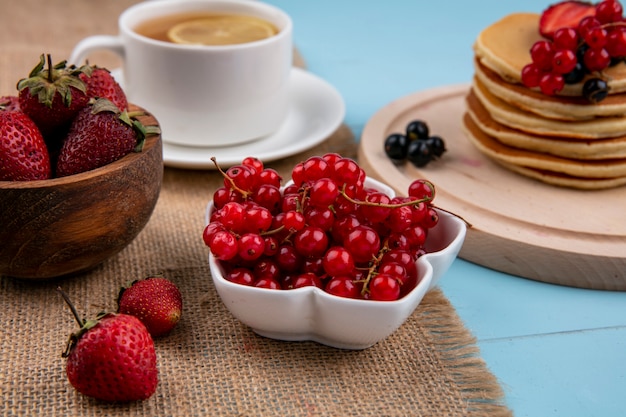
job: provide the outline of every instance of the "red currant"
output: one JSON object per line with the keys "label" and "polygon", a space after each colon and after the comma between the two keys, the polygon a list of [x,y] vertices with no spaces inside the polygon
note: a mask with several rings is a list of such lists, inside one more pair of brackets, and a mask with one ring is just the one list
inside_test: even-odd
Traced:
{"label": "red currant", "polygon": [[580,21],[578,27],[578,32],[580,36],[584,37],[589,30],[600,26],[602,24],[593,16],[587,16]]}
{"label": "red currant", "polygon": [[305,257],[321,257],[328,247],[329,241],[328,237],[322,229],[312,226],[306,226],[295,234],[294,239],[294,246],[299,254]]}
{"label": "red currant", "polygon": [[347,298],[360,298],[360,291],[358,287],[354,282],[350,276],[338,276],[331,278],[325,287],[325,291],[331,294],[342,297]]}
{"label": "red currant", "polygon": [[282,178],[277,171],[271,168],[264,168],[259,174],[259,184],[267,184],[272,185],[278,188],[281,186]]}
{"label": "red currant", "polygon": [[327,162],[321,157],[309,157],[303,164],[303,173],[305,181],[315,181],[322,178],[328,177],[331,169]]}
{"label": "red currant", "polygon": [[607,40],[606,49],[611,57],[621,58],[626,56],[626,28],[622,27],[617,27],[610,30]]}
{"label": "red currant", "polygon": [[336,162],[334,167],[333,174],[333,178],[340,187],[344,184],[356,184],[361,176],[360,169],[358,165],[354,160],[347,158],[343,158]]}
{"label": "red currant", "polygon": [[564,28],[561,28],[555,31],[553,38],[553,42],[554,46],[557,50],[568,50],[575,51],[578,47],[578,40],[579,42],[578,32],[573,28],[568,27]]}
{"label": "red currant", "polygon": [[380,249],[380,238],[377,232],[369,226],[359,225],[347,234],[344,239],[343,245],[347,250],[351,252],[356,263],[370,262],[375,257]]}
{"label": "red currant", "polygon": [[293,282],[292,288],[294,289],[312,286],[320,288],[322,287],[322,283],[320,279],[313,273],[309,272],[305,272],[296,276]]}
{"label": "red currant", "polygon": [[387,274],[378,274],[370,281],[369,286],[370,296],[372,300],[385,301],[393,301],[398,299],[400,294],[400,285],[395,277]]}
{"label": "red currant", "polygon": [[298,253],[292,245],[286,244],[282,244],[279,248],[275,258],[281,270],[291,273],[298,271],[301,266],[303,262],[303,258]]}
{"label": "red currant", "polygon": [[249,156],[249,157],[244,158],[241,163],[243,165],[248,166],[253,168],[259,173],[263,171],[264,167],[264,166],[263,162],[259,159],[258,158]]}
{"label": "red currant", "polygon": [[595,48],[589,48],[584,55],[584,63],[586,68],[590,71],[600,71],[608,67],[610,63],[610,56],[607,50],[603,48],[593,49]]}
{"label": "red currant", "polygon": [[607,0],[599,2],[596,6],[596,11],[595,16],[597,20],[601,23],[611,23],[620,21],[622,18],[623,8],[619,1],[615,0]]}
{"label": "red currant", "polygon": [[255,233],[246,233],[239,238],[238,250],[238,254],[241,259],[245,261],[251,261],[255,260],[259,258],[263,255],[265,242],[263,238],[259,234]]}
{"label": "red currant", "polygon": [[275,290],[279,290],[282,289],[280,284],[277,280],[267,277],[263,278],[261,278],[257,280],[254,284],[255,287],[269,289]]}
{"label": "red currant", "polygon": [[574,70],[578,61],[575,53],[571,50],[563,49],[555,52],[552,63],[553,71],[559,74],[566,74]]}
{"label": "red currant", "polygon": [[252,198],[255,202],[261,206],[266,208],[273,214],[277,213],[280,208],[282,200],[282,195],[279,188],[274,185],[270,184],[262,184],[254,191]]}
{"label": "red currant", "polygon": [[279,280],[281,276],[281,272],[279,267],[277,263],[270,259],[262,259],[254,265],[253,272],[254,275],[257,280],[263,278],[270,278],[274,280]]}
{"label": "red currant", "polygon": [[419,200],[433,201],[435,194],[435,189],[432,183],[422,179],[417,179],[412,182],[409,186],[408,190],[408,194],[410,197],[414,197]]}
{"label": "red currant", "polygon": [[305,219],[307,224],[318,227],[325,231],[329,231],[332,227],[334,223],[335,219],[333,212],[330,208],[326,207],[322,208],[316,207],[308,207],[304,213]]}
{"label": "red currant", "polygon": [[551,42],[546,40],[541,40],[534,43],[530,51],[532,61],[540,70],[545,71],[551,71],[553,58],[555,51],[553,46]]}
{"label": "red currant", "polygon": [[251,192],[254,187],[254,177],[252,172],[249,167],[242,165],[236,165],[229,168],[226,172],[226,177],[224,180],[224,186],[231,189],[235,187],[246,192]]}
{"label": "red currant", "polygon": [[565,85],[564,79],[562,75],[554,73],[546,73],[541,77],[539,86],[542,92],[547,95],[555,95],[563,89]]}
{"label": "red currant", "polygon": [[593,27],[588,30],[585,34],[584,39],[586,43],[590,48],[595,49],[603,48],[606,44],[607,40],[607,32],[604,28],[600,27]]}
{"label": "red currant", "polygon": [[245,212],[245,229],[248,231],[259,233],[269,230],[272,224],[273,220],[271,212],[266,208],[255,204],[251,207],[248,207]]}
{"label": "red currant", "polygon": [[238,284],[250,286],[254,285],[255,279],[253,273],[249,269],[245,268],[236,268],[228,272],[225,276],[226,280]]}
{"label": "red currant", "polygon": [[222,230],[215,233],[209,243],[209,248],[215,257],[220,260],[229,260],[237,256],[238,250],[238,245],[237,238],[230,232],[226,230]]}
{"label": "red currant", "polygon": [[345,247],[335,246],[327,250],[322,259],[322,263],[325,273],[330,276],[349,275],[353,272],[355,265],[352,255]]}
{"label": "red currant", "polygon": [[530,63],[523,67],[521,74],[521,78],[522,82],[526,87],[531,88],[538,87],[542,73],[542,72],[536,64]]}
{"label": "red currant", "polygon": [[310,202],[309,203],[317,207],[328,207],[335,201],[340,191],[335,181],[329,178],[322,178],[315,181],[311,187],[309,193]]}

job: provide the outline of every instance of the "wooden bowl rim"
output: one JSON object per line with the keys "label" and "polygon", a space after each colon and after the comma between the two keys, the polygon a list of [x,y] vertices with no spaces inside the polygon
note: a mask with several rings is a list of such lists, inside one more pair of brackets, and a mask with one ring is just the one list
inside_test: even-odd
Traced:
{"label": "wooden bowl rim", "polygon": [[[123,168],[142,158],[146,154],[154,147],[161,144],[161,134],[147,136],[141,152],[132,152],[117,160],[103,166],[87,171],[72,175],[41,180],[19,181],[0,181],[0,190],[5,189],[37,189],[46,188],[76,183],[89,180]],[[158,123],[152,114],[140,107],[129,103],[129,110],[136,111],[136,110],[143,111],[147,114],[137,117],[145,126],[158,126]]]}

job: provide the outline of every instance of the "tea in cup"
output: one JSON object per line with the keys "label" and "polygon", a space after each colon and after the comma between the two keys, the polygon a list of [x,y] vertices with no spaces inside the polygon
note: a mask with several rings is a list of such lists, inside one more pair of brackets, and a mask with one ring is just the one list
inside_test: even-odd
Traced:
{"label": "tea in cup", "polygon": [[150,111],[160,123],[164,141],[177,145],[197,147],[229,146],[255,140],[274,133],[286,119],[289,107],[288,88],[292,64],[292,22],[289,16],[278,8],[258,1],[242,0],[155,0],[136,4],[122,13],[118,19],[119,36],[96,35],[86,38],[77,44],[70,58],[70,62],[78,65],[96,51],[106,49],[119,54],[123,59],[123,85],[129,101]]}

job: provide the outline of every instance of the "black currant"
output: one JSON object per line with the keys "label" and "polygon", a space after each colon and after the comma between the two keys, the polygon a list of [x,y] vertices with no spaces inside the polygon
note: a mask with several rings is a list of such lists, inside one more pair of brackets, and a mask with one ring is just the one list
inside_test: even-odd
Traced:
{"label": "black currant", "polygon": [[564,80],[566,84],[575,84],[580,82],[584,79],[586,72],[583,66],[580,62],[577,62],[575,69],[568,73],[563,75]]}
{"label": "black currant", "polygon": [[577,62],[581,64],[582,69],[586,74],[588,71],[584,64],[584,57],[585,53],[589,48],[589,47],[586,43],[582,43],[578,48],[576,52]]}
{"label": "black currant", "polygon": [[425,141],[430,148],[435,158],[441,157],[446,150],[444,140],[439,136],[431,136]]}
{"label": "black currant", "polygon": [[427,139],[429,136],[429,127],[424,121],[420,120],[414,120],[407,125],[406,130],[406,135],[410,140]]}
{"label": "black currant", "polygon": [[608,84],[603,80],[599,78],[591,78],[584,83],[582,92],[583,96],[589,101],[593,103],[597,103],[603,100],[607,97],[609,90]]}
{"label": "black currant", "polygon": [[408,143],[409,141],[405,135],[400,134],[392,134],[387,137],[384,143],[384,149],[387,156],[391,159],[396,162],[400,162],[405,160],[407,156]]}
{"label": "black currant", "polygon": [[422,140],[418,140],[416,141],[410,141],[408,146],[407,157],[409,161],[418,167],[423,167],[429,163],[433,158],[433,154],[431,148],[426,141]]}

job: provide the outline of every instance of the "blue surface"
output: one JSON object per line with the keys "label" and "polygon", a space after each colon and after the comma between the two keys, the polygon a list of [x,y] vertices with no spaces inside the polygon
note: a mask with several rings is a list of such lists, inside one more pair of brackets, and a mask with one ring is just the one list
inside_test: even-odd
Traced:
{"label": "blue surface", "polygon": [[[586,290],[550,285],[500,273],[458,259],[441,282],[441,287],[470,331],[476,336],[482,356],[505,390],[507,403],[517,417],[532,416],[603,417],[626,415],[626,293]],[[266,0],[288,12],[293,17],[295,42],[306,61],[309,70],[333,84],[343,96],[346,103],[346,123],[358,137],[372,115],[391,101],[418,91],[444,85],[470,82],[472,75],[473,41],[481,29],[509,13],[519,11],[541,12],[551,1],[454,1],[440,2],[388,0],[384,1],[320,0],[316,1]]]}

